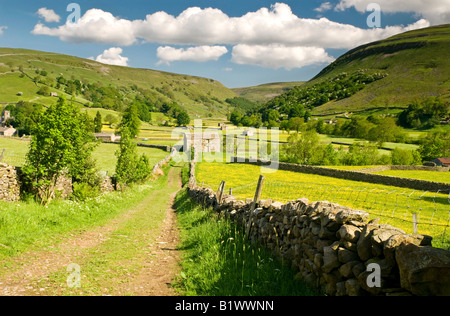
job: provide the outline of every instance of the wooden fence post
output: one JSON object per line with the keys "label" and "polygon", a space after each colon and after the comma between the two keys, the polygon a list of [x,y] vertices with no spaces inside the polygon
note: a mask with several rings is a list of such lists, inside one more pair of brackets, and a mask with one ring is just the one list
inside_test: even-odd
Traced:
{"label": "wooden fence post", "polygon": [[249,239],[250,236],[251,228],[253,220],[253,211],[255,210],[256,206],[259,201],[261,195],[263,184],[265,177],[261,175],[259,178],[258,184],[256,189],[254,199],[251,205],[250,210],[249,220],[248,221],[246,230],[246,234]]}
{"label": "wooden fence post", "polygon": [[416,234],[418,233],[418,220],[417,213],[413,213],[413,233]]}
{"label": "wooden fence post", "polygon": [[220,205],[222,199],[223,193],[225,186],[225,181],[222,181],[216,194],[216,199],[218,204]]}

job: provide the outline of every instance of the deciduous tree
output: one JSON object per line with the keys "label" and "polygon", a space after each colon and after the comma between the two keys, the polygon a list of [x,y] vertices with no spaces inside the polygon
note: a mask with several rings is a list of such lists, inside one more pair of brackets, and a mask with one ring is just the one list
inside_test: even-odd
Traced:
{"label": "deciduous tree", "polygon": [[94,119],[94,125],[95,133],[101,133],[103,125],[102,124],[102,116],[100,112],[101,111],[97,111],[96,117]]}
{"label": "deciduous tree", "polygon": [[26,164],[23,170],[28,183],[40,199],[42,204],[48,205],[55,196],[56,185],[58,178],[64,174],[70,177],[83,177],[83,173],[90,172],[85,167],[88,160],[91,159],[91,154],[96,145],[89,129],[85,125],[86,119],[85,114],[81,114],[78,108],[72,104],[68,104],[65,98],[60,98],[57,104],[51,106],[44,112],[40,116],[32,131],[32,138]]}

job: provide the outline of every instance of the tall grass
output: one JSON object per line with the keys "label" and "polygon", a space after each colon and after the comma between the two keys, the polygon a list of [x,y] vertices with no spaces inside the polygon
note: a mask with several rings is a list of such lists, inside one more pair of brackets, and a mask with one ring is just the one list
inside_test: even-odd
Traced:
{"label": "tall grass", "polygon": [[175,206],[177,210],[178,220],[181,230],[181,242],[180,249],[185,252],[181,263],[182,269],[181,275],[176,286],[182,294],[198,296],[304,296],[316,294],[300,281],[295,280],[296,272],[289,268],[273,257],[271,252],[266,248],[260,245],[250,243],[244,236],[244,230],[228,220],[221,219],[210,209],[206,209],[190,201],[186,190],[182,190],[177,196]]}

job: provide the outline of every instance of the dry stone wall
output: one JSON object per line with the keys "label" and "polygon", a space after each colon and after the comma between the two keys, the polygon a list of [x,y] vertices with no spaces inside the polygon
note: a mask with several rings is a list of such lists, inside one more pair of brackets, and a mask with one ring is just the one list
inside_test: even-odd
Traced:
{"label": "dry stone wall", "polygon": [[72,178],[67,175],[68,174],[62,174],[64,175],[59,176],[56,182],[56,185],[55,192],[59,192],[57,193],[58,198],[65,199],[69,197],[73,192],[73,187]]}
{"label": "dry stone wall", "polygon": [[115,191],[115,186],[113,178],[108,176],[104,176],[100,183],[100,191],[103,193],[111,192]]}
{"label": "dry stone wall", "polygon": [[295,278],[301,278],[310,285],[320,289],[327,294],[340,296],[383,295],[389,296],[400,295],[450,295],[450,251],[431,247],[431,237],[423,235],[409,235],[396,227],[381,224],[376,220],[369,221],[369,215],[366,211],[357,210],[327,202],[311,202],[303,198],[283,204],[272,200],[260,200],[252,211],[252,201],[241,201],[232,196],[223,194],[220,204],[213,189],[197,187],[195,177],[195,164],[192,163],[188,188],[191,198],[206,206],[214,207],[217,212],[241,225],[246,225],[251,221],[250,239],[263,244],[299,272]]}
{"label": "dry stone wall", "polygon": [[[164,150],[164,151],[171,152],[172,147],[168,145],[157,145],[141,143],[137,143],[137,146],[140,147],[152,148]],[[102,141],[102,143],[113,144],[119,144],[118,142],[106,141]]]}
{"label": "dry stone wall", "polygon": [[0,200],[5,201],[18,201],[20,198],[20,183],[18,179],[17,173],[15,168],[5,163],[0,163]]}
{"label": "dry stone wall", "polygon": [[173,157],[176,153],[176,151],[171,151],[171,153],[163,159],[160,161],[153,167],[152,174],[154,174],[156,173],[158,169],[162,169],[163,166],[170,162]]}
{"label": "dry stone wall", "polygon": [[[12,166],[5,163],[0,163],[0,201],[6,201],[10,202],[15,201],[19,201],[22,188],[21,187],[21,168]],[[73,186],[72,179],[62,174],[57,180],[55,192],[58,198],[67,199],[73,192]],[[100,184],[100,191],[104,193],[119,190],[114,177],[110,177],[105,174]],[[173,150],[170,154],[155,165],[152,173],[155,174],[157,170],[161,168],[171,160],[174,154]]]}
{"label": "dry stone wall", "polygon": [[448,172],[450,171],[450,167],[428,166],[403,165],[383,165],[385,166],[380,166],[368,168],[358,169],[352,171],[365,172],[376,172],[392,170],[414,171],[427,171],[444,172]]}

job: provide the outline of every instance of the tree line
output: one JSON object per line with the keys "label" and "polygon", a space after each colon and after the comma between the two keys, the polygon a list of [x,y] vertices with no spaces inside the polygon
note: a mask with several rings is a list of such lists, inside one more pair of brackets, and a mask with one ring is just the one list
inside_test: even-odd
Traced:
{"label": "tree line", "polygon": [[407,128],[424,129],[429,129],[439,125],[441,120],[450,120],[450,104],[439,97],[430,97],[425,99],[420,102],[416,101],[410,104],[407,109],[402,112],[398,117],[398,124],[402,126]]}
{"label": "tree line", "polygon": [[280,153],[280,160],[286,162],[309,165],[322,165],[326,166],[339,165],[357,166],[378,165],[422,165],[423,162],[427,162],[439,157],[450,157],[450,131],[446,131],[440,130],[428,133],[427,136],[420,140],[420,144],[417,150],[402,149],[397,147],[388,154],[380,154],[379,149],[376,143],[366,142],[356,142],[350,145],[346,151],[341,145],[337,150],[332,144],[324,144],[320,142],[319,135],[315,129],[306,130],[304,128],[301,133],[296,132],[290,135],[287,142],[284,146]]}

